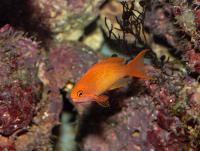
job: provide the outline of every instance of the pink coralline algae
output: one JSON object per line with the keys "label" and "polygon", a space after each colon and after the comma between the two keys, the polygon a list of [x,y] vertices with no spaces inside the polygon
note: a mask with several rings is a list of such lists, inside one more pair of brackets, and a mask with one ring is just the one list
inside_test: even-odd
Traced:
{"label": "pink coralline algae", "polygon": [[200,53],[196,52],[194,49],[190,49],[188,52],[187,50],[186,57],[189,61],[190,60],[188,65],[191,69],[195,69],[192,71],[195,71],[199,73],[200,73]]}
{"label": "pink coralline algae", "polygon": [[195,13],[196,19],[195,17],[195,21],[197,25],[198,30],[200,30],[200,10],[197,10]]}
{"label": "pink coralline algae", "polygon": [[39,81],[36,77],[37,71],[36,62],[37,64],[37,44],[30,40],[24,37],[22,32],[17,32],[7,25],[1,28],[0,37],[0,69],[1,67],[0,76],[0,92],[1,90],[0,97],[0,133],[3,135],[10,135],[17,130],[27,127],[30,123],[36,111],[35,107],[37,102],[39,98]]}
{"label": "pink coralline algae", "polygon": [[73,82],[77,80],[92,64],[96,62],[98,58],[96,54],[87,47],[78,42],[72,42],[53,45],[49,46],[50,52],[47,54],[39,50],[37,43],[25,37],[22,32],[16,31],[8,25],[7,25],[0,29],[0,58],[1,62],[0,65],[1,69],[0,74],[1,75],[0,82],[0,122],[1,126],[0,129],[1,137],[0,150],[7,149],[11,151],[25,151],[34,150],[39,148],[42,150],[53,150],[49,140],[51,136],[53,127],[59,123],[59,118],[62,107],[62,97],[59,90],[62,89],[69,80]]}
{"label": "pink coralline algae", "polygon": [[15,147],[14,146],[13,142],[11,142],[8,138],[4,137],[1,137],[0,140],[0,151],[8,150],[11,151],[16,151]]}
{"label": "pink coralline algae", "polygon": [[[40,78],[43,82],[45,86],[46,91],[47,91],[50,102],[52,102],[50,108],[51,112],[59,113],[60,112],[62,108],[62,104],[61,100],[62,100],[60,92],[61,88],[63,91],[68,83],[72,84],[79,79],[84,72],[93,64],[96,62],[98,58],[96,54],[89,48],[82,44],[78,42],[67,42],[65,43],[61,43],[53,44],[51,45],[49,54],[48,54],[46,59],[43,59],[43,64],[44,64],[41,68],[42,73],[40,77]],[[56,113],[54,118],[58,121],[60,115]]]}
{"label": "pink coralline algae", "polygon": [[[149,4],[152,4],[145,7],[148,9],[146,9],[144,25],[154,36],[157,39],[162,39],[162,41],[165,41],[165,45],[169,48],[169,52],[174,56],[179,56],[180,61],[182,61],[186,65],[188,70],[191,72],[195,72],[199,74],[199,70],[198,67],[199,61],[196,57],[192,57],[192,59],[191,60],[191,56],[195,56],[189,53],[191,52],[197,56],[199,56],[200,45],[199,44],[199,38],[200,40],[199,33],[200,31],[198,27],[199,13],[199,9],[196,10],[192,8],[188,2],[174,1],[170,3],[168,3],[164,1],[153,1]],[[195,50],[196,51],[191,51],[191,50]]]}
{"label": "pink coralline algae", "polygon": [[72,80],[70,81],[75,82],[87,69],[88,68],[97,61],[98,57],[97,56],[94,52],[84,45],[78,42],[69,42],[67,43],[63,43],[57,44],[51,47],[50,52],[48,56],[48,60],[49,62],[47,66],[47,70],[46,74],[48,78],[50,83],[49,85],[52,87],[60,89],[66,84],[67,80]]}
{"label": "pink coralline algae", "polygon": [[[79,134],[77,137],[83,146],[82,150],[86,151],[90,149],[94,151],[113,151],[111,150],[120,151],[128,151],[132,150],[137,151],[142,150],[147,151],[153,149],[160,151],[176,151],[178,148],[184,150],[187,148],[191,148],[197,149],[199,144],[198,137],[193,131],[194,129],[198,129],[199,125],[198,122],[191,122],[191,120],[195,120],[200,121],[195,118],[199,113],[195,108],[197,108],[200,97],[198,95],[198,83],[193,79],[189,77],[181,71],[177,70],[173,62],[166,62],[163,68],[160,69],[150,66],[148,68],[150,74],[158,79],[154,81],[135,80],[129,85],[129,89],[125,91],[122,89],[114,93],[109,92],[111,107],[108,109],[103,109],[96,104],[92,104],[86,108],[84,112],[80,113],[81,119]],[[187,91],[185,93],[185,87],[187,87]],[[193,111],[197,111],[195,115]],[[191,125],[193,126],[188,129]]]}
{"label": "pink coralline algae", "polygon": [[[73,121],[73,140],[75,134],[77,143],[81,151],[175,151],[179,150],[186,151],[198,151],[200,147],[200,87],[199,83],[200,65],[200,0],[148,0],[126,1],[86,0],[22,0],[19,4],[17,0],[9,0],[5,2],[2,1],[0,25],[8,24],[0,29],[0,151],[51,151],[58,146],[54,141],[57,137],[53,128],[57,125],[61,126],[61,132],[65,138],[69,136],[62,131],[65,126],[61,125],[60,119],[62,111],[68,114],[72,112],[73,116],[69,122]],[[110,108],[104,108],[93,102],[88,102],[81,104],[73,104],[67,94],[76,82],[101,56],[82,44],[100,25],[111,40],[101,37],[105,42],[106,47],[102,46],[103,51],[114,43],[114,49],[139,50],[144,48],[151,49],[147,55],[150,59],[151,65],[146,65],[148,75],[154,77],[154,80],[147,80],[131,78],[127,86],[106,93],[109,97]],[[27,35],[19,31],[13,29],[9,24],[18,29],[28,31]],[[127,54],[123,52],[130,60],[132,56],[131,51]],[[28,36],[34,36],[34,40]],[[36,39],[43,42],[36,42]],[[100,36],[95,34],[95,38]],[[98,31],[103,35],[102,31]]]}
{"label": "pink coralline algae", "polygon": [[[185,151],[189,150],[194,151],[199,150],[200,146],[200,118],[199,120],[200,108],[199,101],[200,99],[198,78],[190,76],[190,71],[199,74],[199,61],[198,31],[196,26],[194,10],[186,2],[180,3],[180,1],[171,1],[158,0],[145,2],[144,3],[145,10],[144,15],[144,26],[147,31],[153,37],[152,40],[165,51],[164,55],[169,53],[175,58],[171,60],[164,56],[160,56],[156,59],[152,61],[156,64],[147,66],[148,74],[155,78],[155,80],[146,80],[134,79],[127,87],[108,92],[110,105],[110,108],[102,108],[94,103],[77,105],[80,117],[79,126],[79,130],[77,134],[77,140],[79,141],[81,150],[86,151],[90,150],[95,151],[147,151],[151,150],[162,151],[174,151],[181,150]],[[183,10],[187,17],[187,10],[194,17],[190,29],[185,29],[191,21],[186,22],[183,16]],[[152,50],[158,54],[162,51],[156,47]],[[150,48],[153,45],[149,44]],[[188,24],[181,24],[183,22]]]}

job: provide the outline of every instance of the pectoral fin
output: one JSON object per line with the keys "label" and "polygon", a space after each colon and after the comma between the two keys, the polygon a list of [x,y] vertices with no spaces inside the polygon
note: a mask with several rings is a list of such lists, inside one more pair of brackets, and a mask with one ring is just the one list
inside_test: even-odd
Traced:
{"label": "pectoral fin", "polygon": [[130,79],[126,78],[122,78],[124,79],[121,79],[115,82],[109,89],[110,90],[117,89],[118,88],[127,86]]}
{"label": "pectoral fin", "polygon": [[96,96],[96,102],[100,105],[104,107],[109,107],[110,105],[108,99],[109,97],[105,95],[99,95],[101,96]]}

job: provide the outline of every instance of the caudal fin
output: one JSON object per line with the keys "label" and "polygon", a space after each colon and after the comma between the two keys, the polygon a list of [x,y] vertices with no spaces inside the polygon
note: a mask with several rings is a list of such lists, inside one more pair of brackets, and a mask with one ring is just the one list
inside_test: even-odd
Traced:
{"label": "caudal fin", "polygon": [[143,59],[145,54],[148,50],[146,49],[142,51],[136,56],[136,57],[129,62],[128,63],[126,66],[127,74],[130,76],[141,78],[146,79],[148,80],[153,79],[153,78],[147,75],[146,72],[144,63],[144,59]]}

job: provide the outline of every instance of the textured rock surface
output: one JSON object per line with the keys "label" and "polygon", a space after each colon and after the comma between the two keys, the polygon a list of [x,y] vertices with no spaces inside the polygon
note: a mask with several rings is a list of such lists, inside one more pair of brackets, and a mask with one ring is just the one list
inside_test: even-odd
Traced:
{"label": "textured rock surface", "polygon": [[39,87],[39,81],[37,78],[37,67],[36,65],[38,57],[37,44],[29,39],[24,37],[22,32],[18,32],[14,31],[8,24],[1,29],[0,36],[0,59],[1,61],[0,66],[1,70],[0,73],[1,77],[0,82],[0,91],[1,89],[0,98],[0,119],[1,123],[0,132],[3,135],[9,135],[13,134],[16,130],[26,128],[31,122],[36,110],[36,103],[38,102],[40,94]]}
{"label": "textured rock surface", "polygon": [[[24,135],[19,137],[16,144],[18,150],[25,150],[25,148],[33,149],[46,150],[52,150],[52,146],[50,143],[50,139],[52,136],[52,129],[55,125],[59,124],[60,118],[59,120],[61,110],[63,106],[62,100],[62,96],[59,91],[68,83],[72,83],[78,79],[87,69],[92,64],[98,60],[96,54],[87,47],[79,43],[69,43],[65,43],[53,45],[50,47],[50,51],[47,56],[48,57],[42,59],[41,64],[40,62],[39,76],[41,80],[44,84],[44,90],[43,97],[41,102],[38,106],[38,110],[37,115],[34,119],[34,121],[37,125],[31,127],[31,131]],[[27,142],[22,144],[23,140],[27,140]],[[29,136],[31,139],[28,140]],[[76,64],[73,63],[76,62]]]}
{"label": "textured rock surface", "polygon": [[[67,82],[75,82],[91,65],[97,61],[97,55],[90,49],[84,45],[78,42],[69,42],[67,43],[63,43],[57,44],[51,47],[48,57],[46,61],[46,71],[43,76],[42,79],[44,78],[44,83],[53,89],[55,89],[59,91],[59,89],[61,89],[65,86]],[[45,80],[46,77],[46,82]]]}
{"label": "textured rock surface", "polygon": [[0,87],[1,91],[0,96],[0,107],[1,109],[0,114],[1,114],[0,118],[1,124],[0,133],[1,133],[0,137],[1,141],[0,145],[0,149],[5,150],[28,151],[37,149],[41,150],[51,150],[52,148],[50,141],[51,131],[54,126],[58,124],[58,119],[62,106],[61,98],[60,100],[52,98],[48,94],[47,90],[44,88],[37,75],[38,71],[38,66],[41,60],[40,52],[38,48],[38,44],[30,39],[24,36],[23,32],[16,31],[12,29],[9,25],[7,25],[0,29],[0,57],[1,62],[0,64],[1,70],[0,75],[1,73]]}
{"label": "textured rock surface", "polygon": [[[98,60],[98,55],[77,40],[87,44],[94,49],[100,49],[103,38],[101,30],[94,30],[93,25],[98,29],[102,27],[107,36],[112,39],[117,49],[121,47],[124,52],[127,43],[134,47],[149,47],[157,56],[152,59],[153,65],[148,67],[149,73],[157,79],[153,81],[147,81],[135,79],[127,87],[109,92],[111,108],[103,108],[96,103],[74,104],[79,113],[77,121],[68,125],[68,133],[61,131],[64,143],[57,148],[76,144],[72,138],[73,143],[67,144],[68,134],[73,135],[78,122],[77,140],[81,150],[86,151],[147,151],[151,150],[164,151],[188,150],[195,151],[200,149],[200,108],[199,104],[200,96],[200,88],[198,76],[200,72],[199,37],[199,0],[183,1],[150,0],[152,1],[136,0],[131,5],[131,0],[127,3],[110,0],[104,4],[105,0],[57,0],[53,1],[47,0],[7,0],[0,3],[0,26],[9,23],[19,29],[29,31],[28,35],[34,36],[36,32],[37,38],[45,42],[38,47],[37,41],[29,39],[21,32],[15,31],[7,25],[0,29],[0,116],[0,150],[19,151],[44,151],[56,148],[52,142],[57,136],[52,135],[52,128],[59,124],[61,111],[65,112],[70,122],[76,120],[69,117],[69,112],[75,113],[74,107],[64,95],[61,89],[68,92],[76,82],[90,66]],[[107,28],[104,17],[107,17]],[[77,42],[71,42],[65,40],[73,40]],[[127,55],[133,56],[132,52]],[[90,33],[92,37],[87,37]],[[104,3],[101,10],[100,6]],[[100,14],[100,18],[96,17]]]}
{"label": "textured rock surface", "polygon": [[[168,150],[177,150],[178,147],[183,150],[199,148],[198,143],[199,141],[197,132],[198,133],[199,122],[192,123],[190,128],[190,120],[200,121],[197,117],[199,113],[196,109],[199,105],[199,98],[200,100],[199,91],[200,86],[196,81],[180,71],[176,70],[172,63],[166,63],[166,66],[161,70],[157,68],[149,67],[149,71],[154,76],[159,78],[155,81],[151,81],[135,80],[126,91],[122,90],[117,90],[114,92],[109,93],[111,105],[111,108],[101,108],[96,104],[92,104],[84,110],[84,111],[81,115],[80,134],[78,137],[79,141],[82,143],[84,151],[90,150],[97,151],[110,151],[114,150],[119,151],[128,151],[132,150],[137,151],[142,150],[147,151],[153,149],[161,151]],[[191,132],[196,131],[195,134]],[[194,103],[196,105],[190,105]]]}
{"label": "textured rock surface", "polygon": [[68,40],[78,40],[81,36],[83,34],[84,28],[92,22],[99,14],[99,9],[100,5],[105,1],[103,0],[57,0],[53,1],[47,0],[33,0],[31,4],[33,7],[36,16],[42,16],[42,23],[46,25],[45,26],[49,28],[52,33],[54,38],[59,41]]}
{"label": "textured rock surface", "polygon": [[[189,72],[195,72],[199,74],[199,63],[200,65],[199,58],[200,54],[199,35],[200,31],[196,23],[195,18],[196,14],[199,10],[192,7],[190,3],[178,1],[173,1],[173,3],[168,3],[164,1],[157,1],[153,1],[147,4],[146,7],[144,25],[156,39],[159,43],[160,42],[168,47],[168,51],[174,56],[178,57],[186,66]],[[156,54],[158,52],[155,50]]]}
{"label": "textured rock surface", "polygon": [[[191,71],[198,74],[199,70],[199,50],[198,39],[195,41],[191,40],[196,38],[190,29],[185,30],[183,26],[177,26],[181,22],[176,22],[176,15],[174,14],[175,4],[161,0],[156,1],[151,1],[147,2],[141,1],[142,6],[145,8],[145,14],[144,25],[150,36],[147,43],[157,55],[159,60],[152,60],[157,65],[149,66],[149,73],[157,79],[154,81],[134,80],[126,90],[122,89],[109,92],[111,108],[102,108],[95,104],[88,104],[78,108],[80,115],[80,123],[79,132],[77,138],[80,142],[82,150],[105,151],[121,150],[126,151],[135,150],[133,151],[142,150],[147,151],[151,150],[166,151],[176,151],[177,149],[184,150],[197,150],[200,148],[199,143],[199,115],[200,85],[197,78],[190,75]],[[194,19],[195,23],[191,26],[195,27],[195,32],[199,33],[198,25]],[[173,59],[168,59],[167,56],[173,56]],[[195,16],[196,8],[192,12]],[[158,52],[162,49],[163,53]],[[180,35],[186,35],[181,38]],[[190,10],[194,8],[190,7]]]}
{"label": "textured rock surface", "polygon": [[[77,81],[88,68],[98,60],[98,58],[96,54],[90,49],[84,45],[78,42],[70,42],[66,43],[62,43],[53,45],[50,50],[48,57],[44,62],[46,64],[43,64],[40,68],[41,72],[40,77],[41,79],[45,84],[49,93],[50,99],[53,99],[58,101],[61,96],[60,94],[60,90],[62,89],[66,92],[70,91],[75,81]],[[76,142],[68,144],[67,140],[63,140],[63,138],[73,137],[71,135],[73,134],[75,138],[75,133],[73,133],[77,127],[74,125],[74,123],[72,127],[70,121],[69,124],[65,127],[61,128],[64,130],[67,127],[67,130],[71,129],[71,130],[70,134],[62,134],[62,138],[60,138],[60,142],[57,147],[57,149],[62,150],[62,149],[65,151],[67,147],[68,148],[76,148],[76,146],[68,146],[70,145],[74,145]],[[64,117],[68,117],[69,118],[69,110],[74,112],[73,106],[71,104],[69,100],[64,99],[64,108],[63,110],[68,112],[67,115],[65,112],[63,119],[65,121]],[[56,106],[52,106],[55,111],[57,110]],[[58,114],[56,118],[58,119]],[[65,143],[61,143],[61,141],[63,142]]]}

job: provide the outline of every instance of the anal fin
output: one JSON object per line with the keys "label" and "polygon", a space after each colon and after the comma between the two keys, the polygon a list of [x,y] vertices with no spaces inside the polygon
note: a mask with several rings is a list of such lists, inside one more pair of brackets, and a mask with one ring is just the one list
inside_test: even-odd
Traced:
{"label": "anal fin", "polygon": [[108,99],[109,97],[105,95],[99,95],[101,96],[97,96],[96,101],[97,103],[103,107],[109,107],[110,105]]}

